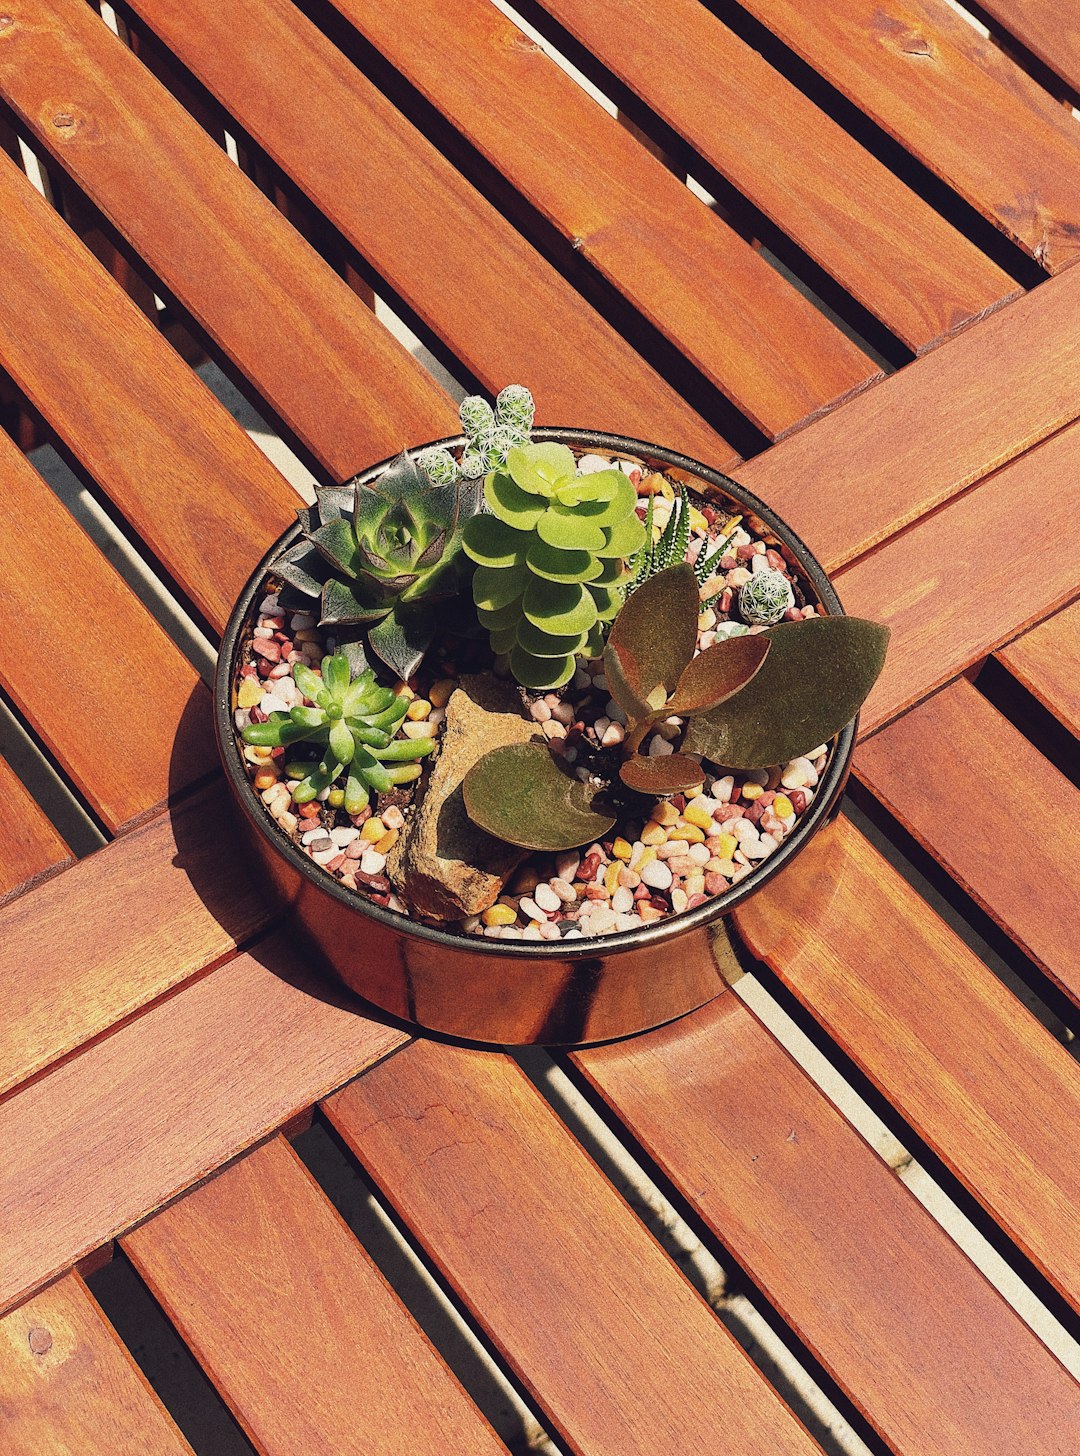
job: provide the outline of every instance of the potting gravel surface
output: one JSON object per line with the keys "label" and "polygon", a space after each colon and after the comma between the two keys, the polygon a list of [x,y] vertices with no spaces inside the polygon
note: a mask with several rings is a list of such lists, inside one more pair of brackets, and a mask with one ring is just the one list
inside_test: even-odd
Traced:
{"label": "potting gravel surface", "polygon": [[[565,940],[630,931],[696,907],[739,883],[781,846],[811,802],[830,750],[823,744],[807,755],[768,770],[734,771],[704,767],[699,791],[651,802],[637,795],[608,837],[579,851],[528,854],[490,909],[455,923],[424,921],[444,929],[506,940]],[[269,816],[312,860],[346,888],[406,917],[411,912],[385,875],[387,857],[405,826],[414,786],[397,789],[353,817],[344,812],[341,789],[322,790],[314,802],[294,805],[287,770],[303,750],[250,747],[237,738],[248,775]],[[307,702],[293,679],[293,663],[302,662],[316,671],[334,641],[311,614],[282,612],[271,580],[252,630],[243,643],[235,713],[236,729]],[[557,693],[523,694],[523,705],[550,744],[582,780],[615,777],[626,718],[608,692],[601,660],[580,660],[573,680]],[[689,562],[726,533],[731,539],[716,574],[701,588],[698,651],[735,632],[765,630],[740,622],[738,589],[763,570],[782,571],[791,583],[796,604],[783,614],[786,621],[815,615],[796,572],[781,552],[706,503],[692,508]],[[447,704],[467,655],[469,671],[492,664],[486,645],[439,643],[412,684],[386,682],[411,701],[397,736],[438,739]],[[654,496],[654,537],[662,530],[675,503],[671,481],[632,462],[587,454],[578,461],[580,474],[620,464],[638,489],[642,517],[650,494]],[[662,721],[641,748],[651,756],[673,753],[684,730],[683,719]]]}

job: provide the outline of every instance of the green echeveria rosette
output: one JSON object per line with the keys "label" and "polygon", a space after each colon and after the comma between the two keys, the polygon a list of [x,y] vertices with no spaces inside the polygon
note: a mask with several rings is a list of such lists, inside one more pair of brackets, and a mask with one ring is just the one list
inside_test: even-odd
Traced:
{"label": "green echeveria rosette", "polygon": [[489,631],[492,649],[498,655],[508,655],[511,673],[526,688],[545,690],[560,687],[572,677],[577,653],[596,657],[603,650],[604,628],[619,612],[631,574],[627,564],[645,543],[645,527],[635,513],[637,495],[627,475],[617,468],[579,477],[573,452],[561,443],[540,443],[510,447],[505,468],[492,470],[483,482],[487,513],[472,516],[463,530],[464,550],[478,566],[473,578],[473,594],[479,620]]}

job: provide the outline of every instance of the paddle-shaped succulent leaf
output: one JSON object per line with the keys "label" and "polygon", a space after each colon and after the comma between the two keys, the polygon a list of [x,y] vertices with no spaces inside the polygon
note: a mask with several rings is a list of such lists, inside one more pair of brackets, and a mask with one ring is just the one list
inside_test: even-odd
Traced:
{"label": "paddle-shaped succulent leaf", "polygon": [[254,746],[286,747],[306,740],[322,751],[317,761],[298,760],[287,765],[287,777],[293,780],[292,797],[297,804],[309,802],[343,776],[346,780],[344,806],[348,813],[357,814],[368,803],[370,790],[381,793],[420,775],[418,760],[433,751],[434,741],[428,738],[411,739],[394,737],[408,709],[408,699],[378,685],[370,667],[354,678],[344,653],[323,657],[320,676],[302,662],[293,664],[293,680],[307,701],[286,712],[273,712],[265,722],[251,723],[242,730],[243,741]]}
{"label": "paddle-shaped succulent leaf", "polygon": [[555,441],[512,446],[507,453],[507,468],[490,471],[483,486],[488,513],[471,518],[464,530],[464,550],[479,565],[472,586],[481,621],[489,629],[494,652],[509,654],[510,671],[522,685],[536,690],[558,688],[572,677],[576,652],[600,653],[605,625],[620,609],[630,574],[627,563],[645,540],[645,530],[635,511],[637,495],[626,473],[616,468],[578,476],[573,451]]}
{"label": "paddle-shaped succulent leaf", "polygon": [[627,786],[639,792],[666,795],[701,782],[700,762],[683,753],[644,758],[636,752],[655,724],[672,715],[687,718],[715,709],[751,682],[768,655],[769,643],[760,635],[735,637],[715,644],[695,657],[699,600],[694,568],[684,561],[647,579],[630,597],[615,619],[604,655],[605,675],[610,691],[628,719],[620,777]]}
{"label": "paddle-shaped succulent leaf", "polygon": [[556,852],[591,842],[605,834],[615,824],[615,816],[597,803],[597,788],[581,782],[559,764],[544,743],[526,742],[496,748],[480,759],[466,774],[461,787],[469,819],[495,837],[529,849]]}
{"label": "paddle-shaped succulent leaf", "polygon": [[783,763],[832,738],[855,717],[882,669],[889,636],[889,629],[863,619],[839,616],[811,618],[800,622],[781,623],[756,636],[730,639],[731,644],[768,641],[769,653],[760,672],[736,695],[719,707],[692,718],[682,746],[719,764],[735,768],[758,768]]}
{"label": "paddle-shaped succulent leaf", "polygon": [[363,642],[404,680],[416,670],[446,612],[446,603],[459,595],[472,565],[462,551],[462,529],[480,508],[480,486],[450,479],[440,454],[428,455],[435,478],[405,452],[374,483],[316,489],[316,505],[299,512],[305,540],[284,553],[273,566],[300,598],[317,598],[319,620],[340,643],[348,643],[347,654],[354,671],[364,666]]}

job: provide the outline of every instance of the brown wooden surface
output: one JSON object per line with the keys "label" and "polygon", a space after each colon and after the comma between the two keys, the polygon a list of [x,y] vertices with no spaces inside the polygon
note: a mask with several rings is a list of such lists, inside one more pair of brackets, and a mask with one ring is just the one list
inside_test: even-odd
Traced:
{"label": "brown wooden surface", "polygon": [[544,8],[673,128],[690,142],[711,165],[913,350],[923,350],[1018,290],[1012,279],[696,0],[666,0],[661,8],[645,0],[543,0]]}
{"label": "brown wooden surface", "polygon": [[[778,877],[736,911],[737,926],[755,950],[1070,1302],[1080,1308],[1080,1244],[1075,1235],[1080,1184],[1070,1136],[1062,1132],[1080,1119],[1080,1069],[1070,1056],[844,818],[804,850],[798,872]],[[816,871],[822,876],[810,895],[806,879]]]}
{"label": "brown wooden surface", "polygon": [[999,650],[997,657],[1019,681],[1062,722],[1080,736],[1080,678],[1076,664],[1077,645],[1080,641],[1080,602],[1054,615]]}
{"label": "brown wooden surface", "polygon": [[739,467],[735,474],[795,528],[829,569],[833,571],[1080,416],[1080,343],[1075,322],[1080,310],[1080,272],[1068,272],[1045,283],[851,401]]}
{"label": "brown wooden surface", "polygon": [[818,409],[880,375],[872,361],[715,214],[487,0],[420,0],[404,7],[390,0],[336,0],[338,10],[536,206],[553,225],[769,436],[775,437]]}
{"label": "brown wooden surface", "polygon": [[71,1273],[0,1321],[0,1410],[4,1456],[149,1456],[192,1456],[190,1448],[77,1275]]}
{"label": "brown wooden surface", "polygon": [[992,42],[987,41],[941,0],[907,0],[884,9],[874,0],[838,0],[816,11],[811,25],[799,0],[746,0],[745,7],[802,57],[1051,272],[1064,268],[1077,258],[1080,216],[1080,137],[1076,120]]}
{"label": "brown wooden surface", "polygon": [[106,825],[115,832],[218,767],[210,719],[210,695],[193,668],[108,563],[15,445],[0,431],[0,487],[4,501],[4,528],[0,535],[0,602],[5,624],[0,684]]}
{"label": "brown wooden surface", "polygon": [[1080,91],[1080,20],[1074,8],[1054,0],[981,0],[980,9],[1001,23],[1007,31],[1068,82],[1074,91]]}
{"label": "brown wooden surface", "polygon": [[58,868],[71,858],[68,846],[4,759],[0,757],[0,799],[5,804],[7,824],[0,862],[0,900],[35,878]]}
{"label": "brown wooden surface", "polygon": [[418,1041],[350,1085],[325,1104],[328,1115],[540,1406],[569,1450],[591,1456],[634,1456],[659,1450],[715,1454],[718,1428],[727,1453],[811,1452],[818,1449],[763,1381],[733,1339],[619,1198],[515,1064],[500,1055]]}
{"label": "brown wooden surface", "polygon": [[573,1060],[804,1340],[895,1453],[914,1456],[1013,1456],[1019,1451],[1067,1456],[1080,1423],[1080,1390],[964,1255],[735,995],[724,995],[688,1018],[641,1038],[577,1053]]}
{"label": "brown wooden surface", "polygon": [[[222,785],[215,783],[48,882],[0,910],[0,1095],[202,970],[221,962],[267,923],[273,905],[253,882]],[[0,852],[0,876],[16,877],[32,872],[7,840]],[[29,862],[34,872],[52,860],[47,855]]]}
{"label": "brown wooden surface", "polygon": [[[420,364],[395,341],[344,281],[303,242],[288,222],[82,0],[22,0],[12,9],[16,21],[0,36],[0,90],[36,136],[85,188],[94,201],[333,476],[339,480],[411,443],[456,433],[456,410]],[[55,125],[61,112],[74,118],[71,126]]]}
{"label": "brown wooden surface", "polygon": [[[732,462],[733,450],[574,291],[288,0],[235,0],[227,9],[209,0],[140,0],[132,7],[310,197],[477,379],[494,392],[513,380],[527,382],[536,396],[540,422],[601,428],[662,441],[680,439],[689,451],[712,463]],[[287,86],[267,86],[267,76],[289,77]]]}
{"label": "brown wooden surface", "polygon": [[1080,1004],[1080,949],[1068,907],[1076,902],[1080,835],[1080,793],[963,677],[859,746],[854,771],[883,803],[1065,992]]}
{"label": "brown wooden surface", "polygon": [[[863,734],[873,731],[967,667],[1080,593],[1080,576],[1070,551],[1048,550],[1045,543],[1067,539],[1080,507],[1080,427],[1079,423],[1063,431],[837,575],[836,584],[846,611],[885,623],[893,629],[886,664],[862,710],[859,723]],[[1039,500],[1039,536],[1012,537],[1009,549],[1001,549],[1003,527],[1013,516],[1018,500]]]}
{"label": "brown wooden surface", "polygon": [[124,1249],[263,1456],[308,1456],[315,1451],[338,1456],[442,1456],[450,1450],[490,1456],[506,1451],[285,1140],[277,1136],[125,1237]]}
{"label": "brown wooden surface", "polygon": [[0,271],[0,360],[138,533],[144,537],[214,626],[221,628],[257,557],[291,521],[298,499],[287,482],[10,161],[0,155],[0,240],[20,264]]}
{"label": "brown wooden surface", "polygon": [[302,949],[294,939],[273,936],[65,1062],[0,1105],[0,1146],[6,1151],[0,1194],[0,1308],[7,1308],[50,1276],[62,1271],[283,1124],[401,1042],[403,1033],[366,1020],[331,986],[309,975]]}

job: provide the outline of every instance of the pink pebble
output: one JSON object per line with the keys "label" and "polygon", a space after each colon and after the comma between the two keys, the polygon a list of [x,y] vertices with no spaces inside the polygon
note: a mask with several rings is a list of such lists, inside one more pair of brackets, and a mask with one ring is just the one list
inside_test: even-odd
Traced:
{"label": "pink pebble", "polygon": [[279,645],[276,641],[259,638],[253,638],[251,646],[254,653],[272,663],[278,663],[282,652]]}

